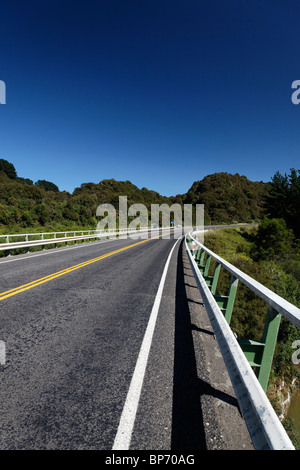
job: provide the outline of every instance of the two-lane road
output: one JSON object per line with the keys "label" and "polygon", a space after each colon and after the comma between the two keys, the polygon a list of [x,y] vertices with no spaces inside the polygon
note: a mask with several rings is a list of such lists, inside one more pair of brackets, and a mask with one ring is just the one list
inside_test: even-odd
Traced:
{"label": "two-lane road", "polygon": [[152,368],[146,370],[148,390],[141,390],[141,397],[150,392],[151,399],[147,401],[147,430],[143,426],[143,408],[139,406],[134,428],[127,431],[136,448],[170,448],[172,419],[174,335],[174,315],[179,242],[173,238],[158,237],[145,240],[112,240],[6,258],[0,261],[1,284],[0,291],[0,339],[6,344],[6,364],[0,367],[0,449],[112,449],[124,411],[127,396],[167,259],[174,246],[157,315],[153,337],[148,338]]}

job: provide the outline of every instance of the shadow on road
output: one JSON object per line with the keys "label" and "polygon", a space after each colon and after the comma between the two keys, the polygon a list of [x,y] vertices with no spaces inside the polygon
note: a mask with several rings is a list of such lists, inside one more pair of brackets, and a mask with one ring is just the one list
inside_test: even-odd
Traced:
{"label": "shadow on road", "polygon": [[[184,242],[181,242],[178,252],[176,287],[175,316],[174,374],[173,385],[173,404],[171,450],[204,450],[208,448],[207,443],[212,437],[211,431],[205,428],[203,420],[204,413],[207,421],[208,406],[210,424],[217,426],[217,421],[214,417],[214,411],[209,400],[213,397],[238,409],[238,403],[235,397],[217,388],[204,379],[207,375],[204,351],[197,350],[198,372],[194,346],[193,333],[198,332],[202,335],[212,336],[213,332],[195,325],[191,318],[190,306],[196,303],[203,305],[200,301],[195,301],[187,296],[186,289],[189,283],[185,281],[185,269],[183,257]],[[200,375],[199,364],[203,367]]]}
{"label": "shadow on road", "polygon": [[174,368],[173,399],[173,412],[171,446],[171,450],[185,450],[192,449],[197,450],[206,449],[205,434],[203,424],[203,418],[200,399],[199,378],[198,380],[192,333],[192,328],[185,287],[182,255],[183,245],[182,241],[178,251],[178,263],[176,285],[175,335]]}

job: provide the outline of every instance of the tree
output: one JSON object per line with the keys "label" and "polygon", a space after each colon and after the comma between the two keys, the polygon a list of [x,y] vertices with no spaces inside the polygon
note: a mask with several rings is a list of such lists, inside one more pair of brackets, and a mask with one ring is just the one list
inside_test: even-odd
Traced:
{"label": "tree", "polygon": [[265,218],[260,224],[254,238],[255,248],[253,248],[252,255],[255,259],[276,259],[282,255],[290,252],[293,240],[293,232],[288,228],[284,219],[271,219]]}
{"label": "tree", "polygon": [[281,218],[285,220],[288,227],[292,229],[298,238],[300,235],[300,219],[299,215],[300,207],[300,170],[291,169],[289,175],[282,175],[277,171],[270,184],[270,190],[268,194],[265,198],[265,205],[269,218]]}
{"label": "tree", "polygon": [[0,159],[0,171],[2,171],[11,179],[15,179],[17,178],[17,174],[15,168],[13,164],[4,159]]}
{"label": "tree", "polygon": [[44,180],[38,180],[35,184],[36,186],[44,188],[47,191],[59,192],[59,190],[58,186],[51,182]]}
{"label": "tree", "polygon": [[44,225],[49,222],[50,222],[50,214],[48,209],[46,205],[42,203],[43,204],[37,204],[34,209],[35,216],[37,219],[39,223],[39,224]]}

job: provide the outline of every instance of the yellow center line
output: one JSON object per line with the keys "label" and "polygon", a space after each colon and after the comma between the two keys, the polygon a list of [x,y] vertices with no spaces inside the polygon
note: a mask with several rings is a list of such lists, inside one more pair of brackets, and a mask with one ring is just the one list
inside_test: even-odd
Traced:
{"label": "yellow center line", "polygon": [[0,294],[0,300],[2,300],[42,284],[61,276],[71,272],[103,259],[126,250],[133,247],[162,236],[163,235],[159,235],[141,241],[108,253],[72,266],[38,279],[29,283],[22,285],[4,292]]}

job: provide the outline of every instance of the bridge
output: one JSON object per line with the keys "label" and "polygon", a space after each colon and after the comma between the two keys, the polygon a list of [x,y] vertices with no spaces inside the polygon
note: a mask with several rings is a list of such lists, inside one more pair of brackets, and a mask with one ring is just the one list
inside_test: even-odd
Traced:
{"label": "bridge", "polygon": [[[1,251],[13,254],[22,249],[29,252],[0,258],[1,282],[1,344],[5,346],[5,354],[0,354],[1,450],[59,449],[98,450],[145,450],[194,451],[208,449],[295,449],[265,394],[281,314],[300,327],[300,311],[235,268],[202,245],[193,230],[183,234],[182,229],[167,229],[138,233],[119,232],[109,233],[95,231],[66,233],[6,235],[0,246]],[[258,342],[251,339],[240,343],[230,330],[230,320],[238,282],[243,282],[265,301],[269,307],[263,339]],[[216,290],[221,268],[228,270],[232,276],[227,296],[217,297]],[[212,259],[215,263],[214,273],[210,274],[209,269]],[[48,245],[50,249],[30,251]]]}

